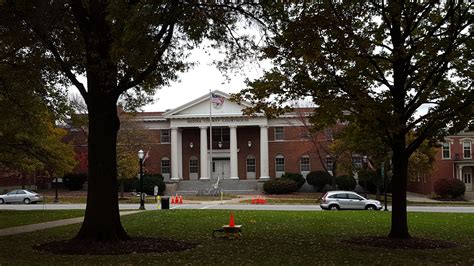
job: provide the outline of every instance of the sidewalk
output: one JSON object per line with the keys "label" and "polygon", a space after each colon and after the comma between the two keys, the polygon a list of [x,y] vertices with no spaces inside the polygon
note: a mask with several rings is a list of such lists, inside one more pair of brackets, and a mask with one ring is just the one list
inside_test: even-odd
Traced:
{"label": "sidewalk", "polygon": [[[15,227],[0,229],[0,236],[5,236],[31,232],[41,230],[62,226],[80,223],[82,223],[85,217],[77,217],[75,218],[65,219],[52,221],[41,223],[27,225]],[[141,211],[123,211],[125,212],[120,212],[120,216],[132,214],[136,213]]]}
{"label": "sidewalk", "polygon": [[414,193],[412,192],[407,192],[407,196],[406,197],[408,201],[415,202],[440,202],[435,200],[434,200],[427,197],[426,195]]}

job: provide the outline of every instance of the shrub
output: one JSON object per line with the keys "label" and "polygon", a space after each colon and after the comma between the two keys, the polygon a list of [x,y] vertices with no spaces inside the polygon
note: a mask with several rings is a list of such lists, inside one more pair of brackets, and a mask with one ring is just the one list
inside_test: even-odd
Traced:
{"label": "shrub", "polygon": [[[166,189],[166,185],[163,180],[164,180],[163,176],[160,174],[147,174],[143,176],[143,192],[144,192],[149,195],[154,195],[154,187],[158,185],[159,191],[158,195],[164,195],[164,193]],[[140,179],[138,178],[133,180],[132,188],[134,189],[138,192],[140,192]]]}
{"label": "shrub", "polygon": [[434,189],[435,193],[444,198],[450,197],[455,198],[459,197],[463,195],[465,191],[465,184],[461,180],[452,178],[443,178],[437,180],[434,185]]}
{"label": "shrub", "polygon": [[336,183],[338,187],[338,189],[345,190],[350,190],[350,191],[354,190],[354,189],[356,185],[356,180],[351,176],[345,175],[341,175],[343,176],[338,176],[336,179]]}
{"label": "shrub", "polygon": [[87,180],[87,175],[85,174],[77,174],[71,173],[63,176],[63,182],[66,188],[73,191],[82,189],[83,187],[84,182]]}
{"label": "shrub", "polygon": [[365,170],[361,169],[358,173],[358,184],[368,191],[368,192],[373,194],[376,193],[377,187],[377,179],[379,179],[380,177],[380,184],[382,189],[383,183],[383,182],[381,178],[376,171]]}
{"label": "shrub", "polygon": [[332,176],[328,173],[324,171],[313,171],[309,173],[308,173],[306,177],[306,181],[311,185],[315,187],[318,192],[322,191],[325,186],[325,185],[329,185],[332,184]]}
{"label": "shrub", "polygon": [[286,173],[280,177],[292,180],[296,182],[298,186],[298,189],[302,187],[306,181],[304,177],[300,174],[298,173]]}
{"label": "shrub", "polygon": [[298,189],[298,184],[294,181],[290,179],[284,178],[273,178],[265,182],[263,187],[265,192],[269,194],[286,194],[294,192]]}

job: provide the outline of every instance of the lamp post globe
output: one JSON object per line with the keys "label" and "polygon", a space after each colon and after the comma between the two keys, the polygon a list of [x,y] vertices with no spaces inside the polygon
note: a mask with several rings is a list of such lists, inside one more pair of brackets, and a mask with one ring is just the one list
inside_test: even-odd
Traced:
{"label": "lamp post globe", "polygon": [[140,168],[140,205],[139,209],[141,210],[145,210],[144,198],[145,194],[143,192],[143,164],[144,154],[143,150],[139,150],[138,153],[139,162]]}

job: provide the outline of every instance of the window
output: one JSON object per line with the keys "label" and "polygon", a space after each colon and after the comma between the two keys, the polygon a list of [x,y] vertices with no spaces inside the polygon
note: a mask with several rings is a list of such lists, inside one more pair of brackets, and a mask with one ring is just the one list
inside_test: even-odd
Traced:
{"label": "window", "polygon": [[161,160],[161,173],[164,174],[169,174],[170,172],[170,162],[169,158],[165,157]]}
{"label": "window", "polygon": [[189,171],[192,175],[194,173],[198,173],[198,161],[196,157],[191,157],[189,163]]}
{"label": "window", "polygon": [[277,155],[275,159],[275,162],[276,172],[284,172],[285,170],[285,160],[283,155]]}
{"label": "window", "polygon": [[170,131],[169,129],[165,129],[160,131],[160,142],[163,143],[170,143]]}
{"label": "window", "polygon": [[284,140],[284,132],[283,127],[277,127],[273,128],[275,129],[275,140]]}
{"label": "window", "polygon": [[469,184],[473,181],[472,180],[471,173],[465,173],[464,176],[464,183]]}
{"label": "window", "polygon": [[[217,149],[218,148],[222,148],[226,149],[230,148],[230,129],[227,127],[213,127],[212,130],[212,134],[213,148]],[[219,147],[219,143],[221,143],[222,147]]]}
{"label": "window", "polygon": [[450,157],[450,146],[449,142],[444,142],[442,145],[442,158],[445,159],[450,159],[451,155]]}
{"label": "window", "polygon": [[300,171],[303,172],[309,172],[310,170],[310,158],[307,156],[305,156],[300,159]]}
{"label": "window", "polygon": [[301,131],[300,134],[300,139],[306,140],[304,139],[310,139],[311,135],[310,132],[305,129],[302,129],[305,131]]}
{"label": "window", "polygon": [[247,157],[246,164],[247,168],[247,172],[256,172],[256,160],[254,156],[251,155]]}
{"label": "window", "polygon": [[471,143],[470,141],[466,141],[464,142],[463,143],[463,157],[466,158],[471,158]]}
{"label": "window", "polygon": [[333,166],[334,162],[332,157],[328,155],[327,157],[326,155],[326,165],[327,171],[331,171],[333,170]]}
{"label": "window", "polygon": [[363,166],[363,160],[361,156],[353,156],[352,159],[352,161],[354,168],[357,168],[361,169]]}

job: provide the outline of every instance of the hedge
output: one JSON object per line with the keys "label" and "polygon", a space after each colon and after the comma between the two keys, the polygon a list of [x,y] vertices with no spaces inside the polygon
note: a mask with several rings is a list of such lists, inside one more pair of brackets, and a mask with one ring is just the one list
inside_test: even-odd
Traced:
{"label": "hedge", "polygon": [[265,192],[269,194],[288,194],[294,192],[298,190],[298,184],[294,181],[290,179],[284,178],[273,178],[265,182],[263,187]]}
{"label": "hedge", "polygon": [[297,173],[286,173],[282,175],[281,178],[284,178],[292,180],[296,182],[298,186],[298,190],[299,189],[303,186],[306,181],[304,177],[301,174]]}

